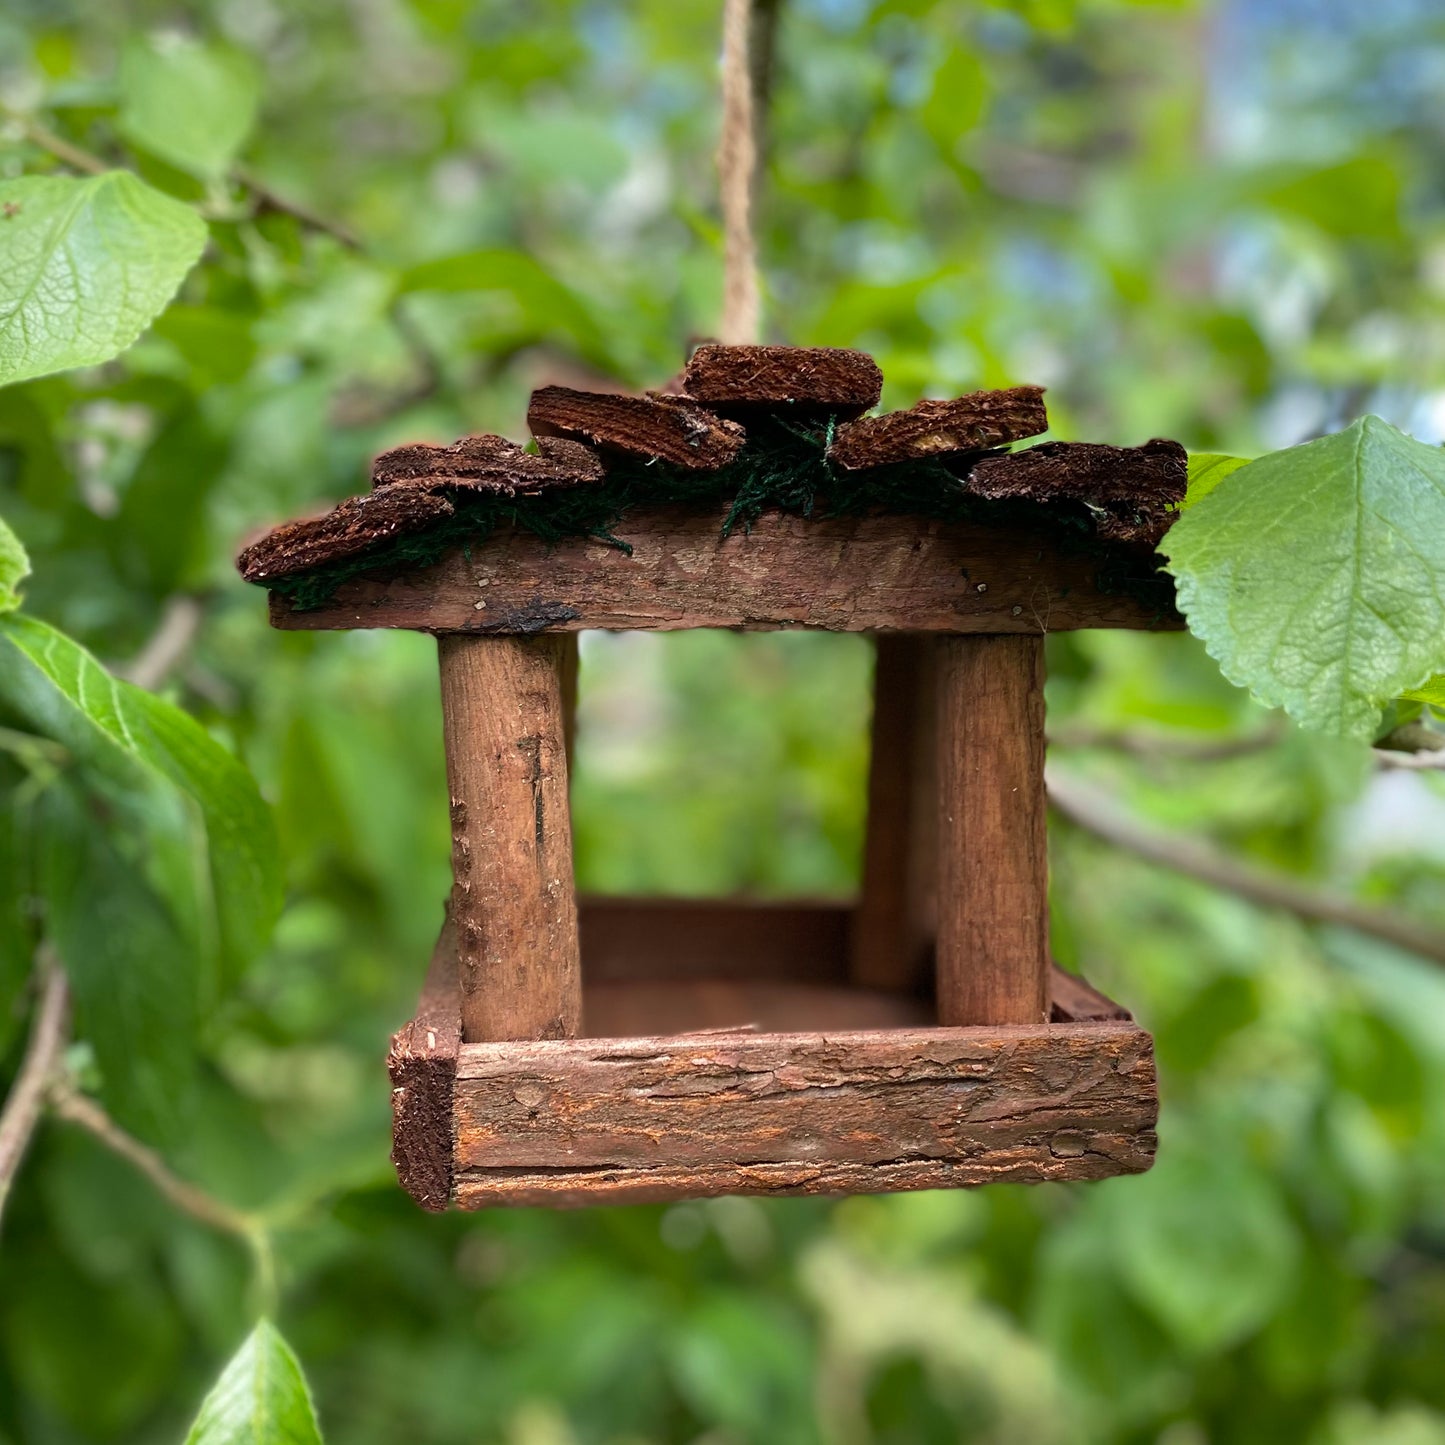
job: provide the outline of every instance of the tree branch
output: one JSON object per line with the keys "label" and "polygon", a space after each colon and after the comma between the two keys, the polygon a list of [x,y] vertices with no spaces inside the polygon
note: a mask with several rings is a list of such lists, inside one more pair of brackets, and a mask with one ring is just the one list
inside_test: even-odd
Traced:
{"label": "tree branch", "polygon": [[204,617],[204,609],[200,600],[192,596],[177,594],[166,600],[157,626],[141,649],[129,663],[114,669],[117,675],[146,690],[153,690],[165,681],[174,667],[185,657],[194,641]]}
{"label": "tree branch", "polygon": [[101,174],[114,168],[100,157],[70,142],[29,117],[15,116],[21,126],[26,139],[73,169],[90,174]]}
{"label": "tree branch", "polygon": [[1267,750],[1281,740],[1289,727],[1283,718],[1276,718],[1258,730],[1244,736],[1208,741],[1129,731],[1092,729],[1086,726],[1066,726],[1049,731],[1049,745],[1065,748],[1110,750],[1147,760],[1205,763],[1225,761]]}
{"label": "tree branch", "polygon": [[69,998],[65,975],[46,945],[36,952],[42,980],[40,997],[20,1071],[0,1114],[0,1215],[45,1103],[47,1087],[63,1053],[68,1037]]}
{"label": "tree branch", "polygon": [[1339,900],[1287,877],[1227,858],[1199,840],[1168,835],[1132,817],[1095,788],[1050,770],[1047,782],[1050,803],[1059,814],[1092,835],[1155,864],[1232,893],[1262,907],[1283,910],[1310,921],[1335,925],[1378,939],[1440,965],[1445,965],[1445,933],[1380,909]]}
{"label": "tree branch", "polygon": [[361,250],[361,242],[354,232],[344,225],[321,215],[303,204],[284,198],[248,169],[237,167],[231,172],[235,179],[249,191],[257,203],[258,212],[268,211],[289,216],[305,227],[331,236],[347,249]]}

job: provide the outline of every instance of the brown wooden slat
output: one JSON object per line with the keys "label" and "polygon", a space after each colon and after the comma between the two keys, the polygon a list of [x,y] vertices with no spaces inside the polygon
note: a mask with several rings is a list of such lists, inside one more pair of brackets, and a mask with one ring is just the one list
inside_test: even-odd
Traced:
{"label": "brown wooden slat", "polygon": [[915,992],[930,991],[929,973],[935,928],[936,888],[936,770],[933,686],[935,639],[919,634],[879,634],[876,638],[868,795],[861,895],[853,918],[851,976],[861,986]]}
{"label": "brown wooden slat", "polygon": [[1029,1028],[900,1030],[831,1034],[675,1036],[668,1038],[464,1045],[457,1065],[456,1128],[459,1203],[505,1202],[528,1172],[534,1202],[589,1202],[597,1197],[600,1170],[615,1176],[603,1196],[622,1184],[656,1188],[663,1170],[669,1195],[756,1190],[761,1169],[763,1191],[930,1187],[1007,1178],[1079,1178],[1144,1169],[1152,1158],[1158,1099],[1149,1037],[1128,1024],[1100,1023]]}
{"label": "brown wooden slat", "polygon": [[939,868],[936,970],[939,1020],[952,1025],[1040,1023],[1049,1016],[1046,796],[1044,786],[1043,638],[995,636],[945,639],[939,643],[937,706],[939,749]]}
{"label": "brown wooden slat", "polygon": [[279,594],[271,595],[271,622],[282,629],[406,628],[437,632],[526,634],[587,629],[650,630],[721,627],[763,630],[801,626],[827,630],[1026,634],[1085,627],[1176,628],[1182,624],[1126,594],[1101,592],[1095,584],[1100,560],[1031,531],[1004,527],[963,527],[896,515],[808,520],[772,512],[722,541],[719,535],[724,513],[663,507],[632,510],[619,530],[634,549],[631,556],[601,543],[572,539],[552,548],[535,535],[508,529],[481,545],[451,552],[434,566],[392,578],[360,577],[341,583],[329,602],[299,613]]}
{"label": "brown wooden slat", "polygon": [[444,731],[452,826],[453,887],[451,913],[457,931],[463,1036],[468,1039],[558,1038],[575,1034],[580,1023],[581,993],[562,700],[563,639],[447,636],[439,639]]}
{"label": "brown wooden slat", "polygon": [[914,995],[842,985],[720,976],[676,980],[648,979],[584,984],[583,1034],[597,1039],[735,1029],[766,1033],[924,1027],[933,1023],[931,1001]]}
{"label": "brown wooden slat", "polygon": [[847,943],[851,910],[845,905],[722,900],[697,900],[590,896],[579,901],[581,949],[587,985],[642,979],[775,979],[793,982],[843,982],[846,976]]}
{"label": "brown wooden slat", "polygon": [[804,407],[853,418],[875,405],[881,397],[882,374],[873,358],[862,352],[841,348],[706,344],[695,349],[682,376],[684,393],[721,411],[742,414],[755,407]]}

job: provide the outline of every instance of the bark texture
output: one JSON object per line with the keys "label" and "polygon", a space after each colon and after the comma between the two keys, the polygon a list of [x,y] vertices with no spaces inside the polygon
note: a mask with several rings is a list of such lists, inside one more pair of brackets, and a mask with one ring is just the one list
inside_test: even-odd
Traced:
{"label": "bark texture", "polygon": [[1037,1024],[1049,1017],[1046,795],[1044,784],[1043,637],[980,636],[948,638],[939,643],[937,695],[939,846],[937,972],[938,1016],[943,1024]]}
{"label": "bark texture", "polygon": [[444,731],[451,802],[453,885],[451,915],[457,931],[462,1030],[467,1040],[567,1037],[576,1033],[581,1021],[581,992],[561,684],[562,639],[474,638],[452,636],[439,639]]}
{"label": "bark texture", "polygon": [[456,1101],[457,1201],[466,1208],[501,1203],[574,1204],[735,1193],[826,1193],[955,1186],[995,1181],[1094,1178],[1146,1169],[1153,1158],[1157,1092],[1149,1037],[1128,1024],[1102,1023],[1025,1028],[900,1030],[841,1034],[704,1035],[462,1047]]}
{"label": "bark texture", "polygon": [[981,391],[952,400],[924,400],[909,409],[861,419],[842,425],[827,452],[836,465],[856,469],[907,461],[982,451],[1039,434],[1049,427],[1041,386],[1022,386],[1010,389]]}
{"label": "bark texture", "polygon": [[678,466],[701,471],[718,469],[735,459],[747,437],[743,427],[683,398],[656,393],[641,397],[579,391],[552,385],[533,392],[528,406],[528,425],[537,438],[566,438],[645,458],[657,457]]}
{"label": "bark texture", "polygon": [[984,459],[975,466],[964,483],[969,491],[988,500],[1020,499],[1044,502],[1073,499],[1093,509],[1097,535],[1102,539],[1152,548],[1162,538],[1187,490],[1187,452],[1176,442],[1157,438],[1138,448],[1121,448],[1089,443],[1052,442],[1003,456]]}
{"label": "bark texture", "polygon": [[363,553],[377,543],[398,535],[420,532],[454,515],[454,507],[447,497],[408,487],[348,499],[323,516],[298,520],[280,525],[242,550],[237,559],[238,570],[247,582],[263,584]]}
{"label": "bark texture", "polygon": [[696,348],[683,373],[684,394],[730,415],[735,408],[788,405],[854,418],[878,403],[881,395],[882,373],[872,358],[863,352],[838,348],[708,344]]}
{"label": "bark texture", "polygon": [[499,492],[507,495],[533,493],[552,488],[576,486],[603,479],[602,463],[588,448],[575,441],[550,437],[539,440],[536,454],[498,435],[468,436],[451,445],[408,444],[382,454],[373,463],[372,482],[374,489],[403,484],[426,484],[458,490],[477,490]]}

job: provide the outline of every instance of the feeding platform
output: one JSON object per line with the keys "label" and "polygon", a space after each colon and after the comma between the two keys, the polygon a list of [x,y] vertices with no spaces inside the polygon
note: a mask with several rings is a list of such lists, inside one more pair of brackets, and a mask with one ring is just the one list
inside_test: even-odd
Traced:
{"label": "feeding platform", "polygon": [[[408,628],[438,635],[455,882],[417,1015],[392,1041],[395,1160],[401,1181],[425,1208],[653,1201],[727,1194],[845,1193],[1101,1177],[1147,1169],[1154,1153],[1157,1092],[1151,1041],[1125,1011],[1049,961],[1044,780],[1043,637],[1052,629],[1179,626],[1153,551],[1185,489],[1185,453],[1172,441],[1127,448],[1056,442],[1010,450],[1048,426],[1040,389],[1020,386],[873,416],[882,376],[863,353],[819,348],[702,346],[673,390],[636,397],[543,387],[528,408],[535,451],[492,436],[399,448],[377,459],[371,493],[267,534],[240,555],[242,574],[271,590],[272,622],[283,629]],[[877,656],[863,881],[853,906],[576,898],[567,782],[579,630],[809,628],[872,634]]]}

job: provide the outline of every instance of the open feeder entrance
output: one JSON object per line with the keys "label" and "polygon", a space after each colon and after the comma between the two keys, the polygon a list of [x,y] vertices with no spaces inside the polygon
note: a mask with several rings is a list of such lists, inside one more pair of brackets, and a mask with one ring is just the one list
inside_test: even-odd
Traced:
{"label": "open feeder entrance", "polygon": [[[1121,1009],[1050,963],[1044,782],[1044,635],[1049,629],[1177,626],[1151,551],[1185,485],[1183,449],[1162,441],[1135,450],[1053,442],[1012,454],[1000,448],[1047,426],[1038,388],[988,392],[854,421],[878,400],[878,368],[859,352],[709,345],[693,355],[679,395],[630,398],[544,388],[528,413],[541,450],[527,454],[496,437],[398,449],[377,461],[372,495],[272,532],[241,555],[243,574],[273,589],[273,622],[284,628],[409,627],[437,634],[452,825],[454,889],[417,1017],[393,1040],[394,1156],[402,1182],[426,1208],[667,1200],[722,1194],[842,1193],[1102,1177],[1149,1167],[1158,1101],[1150,1038]],[[854,907],[576,900],[567,776],[579,630],[711,628],[850,630],[874,637],[877,671],[862,887]]]}
{"label": "open feeder entrance", "polygon": [[[823,768],[834,808],[841,798],[863,813],[872,646],[865,638],[814,631],[787,637],[699,630],[681,633],[588,634],[581,637],[577,740],[569,753],[583,981],[583,1034],[593,1037],[729,1028],[769,1031],[928,1022],[932,1011],[922,990],[870,996],[848,985],[849,936],[861,869],[861,833],[832,838],[824,817],[804,800],[816,797]],[[597,863],[651,880],[654,888],[598,885]],[[774,874],[795,846],[815,864],[779,887]],[[688,716],[675,716],[668,679],[688,678]],[[624,808],[602,777],[616,770],[626,775]],[[744,708],[755,714],[742,736],[728,722]],[[824,669],[829,673],[826,698],[809,688]],[[707,716],[724,697],[726,718]],[[753,892],[766,873],[767,895]],[[657,867],[664,848],[670,865]]]}

